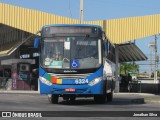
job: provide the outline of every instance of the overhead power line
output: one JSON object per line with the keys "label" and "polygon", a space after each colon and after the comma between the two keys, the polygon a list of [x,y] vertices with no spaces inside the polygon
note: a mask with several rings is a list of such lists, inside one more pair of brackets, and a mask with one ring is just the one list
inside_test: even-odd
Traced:
{"label": "overhead power line", "polygon": [[71,1],[69,0],[69,4],[68,9],[69,9],[70,17],[72,18],[71,5]]}

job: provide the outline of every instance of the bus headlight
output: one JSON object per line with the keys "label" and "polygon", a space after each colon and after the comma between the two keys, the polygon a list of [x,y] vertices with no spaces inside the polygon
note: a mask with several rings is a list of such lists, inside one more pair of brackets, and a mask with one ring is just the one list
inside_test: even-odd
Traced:
{"label": "bus headlight", "polygon": [[48,81],[48,80],[43,77],[40,76],[39,79],[41,82],[49,86],[53,85],[52,84],[52,83]]}
{"label": "bus headlight", "polygon": [[92,86],[96,84],[102,80],[102,77],[99,77],[95,79],[88,83],[90,84],[87,85]]}

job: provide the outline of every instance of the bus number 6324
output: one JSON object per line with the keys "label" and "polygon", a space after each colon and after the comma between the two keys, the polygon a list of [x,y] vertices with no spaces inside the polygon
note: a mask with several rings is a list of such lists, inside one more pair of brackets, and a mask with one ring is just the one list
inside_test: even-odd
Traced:
{"label": "bus number 6324", "polygon": [[88,79],[76,79],[75,82],[75,84],[87,84],[88,83]]}

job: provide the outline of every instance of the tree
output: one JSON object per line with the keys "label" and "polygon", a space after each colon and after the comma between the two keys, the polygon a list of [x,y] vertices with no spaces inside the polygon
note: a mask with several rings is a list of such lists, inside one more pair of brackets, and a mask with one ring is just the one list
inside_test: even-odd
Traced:
{"label": "tree", "polygon": [[[160,72],[159,70],[157,74],[158,76],[159,78],[160,76]],[[154,75],[154,72],[152,72],[151,76],[153,79]]]}
{"label": "tree", "polygon": [[139,66],[138,65],[134,63],[135,64],[129,63],[121,63],[120,68],[120,74],[125,75],[126,75],[130,72],[134,73],[138,73],[139,71]]}

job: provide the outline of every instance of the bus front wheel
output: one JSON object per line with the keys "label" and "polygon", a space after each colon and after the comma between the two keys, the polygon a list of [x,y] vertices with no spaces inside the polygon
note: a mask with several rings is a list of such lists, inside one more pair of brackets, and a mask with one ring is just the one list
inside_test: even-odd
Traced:
{"label": "bus front wheel", "polygon": [[59,96],[57,95],[53,95],[52,93],[51,98],[51,103],[53,104],[57,104],[58,102]]}

